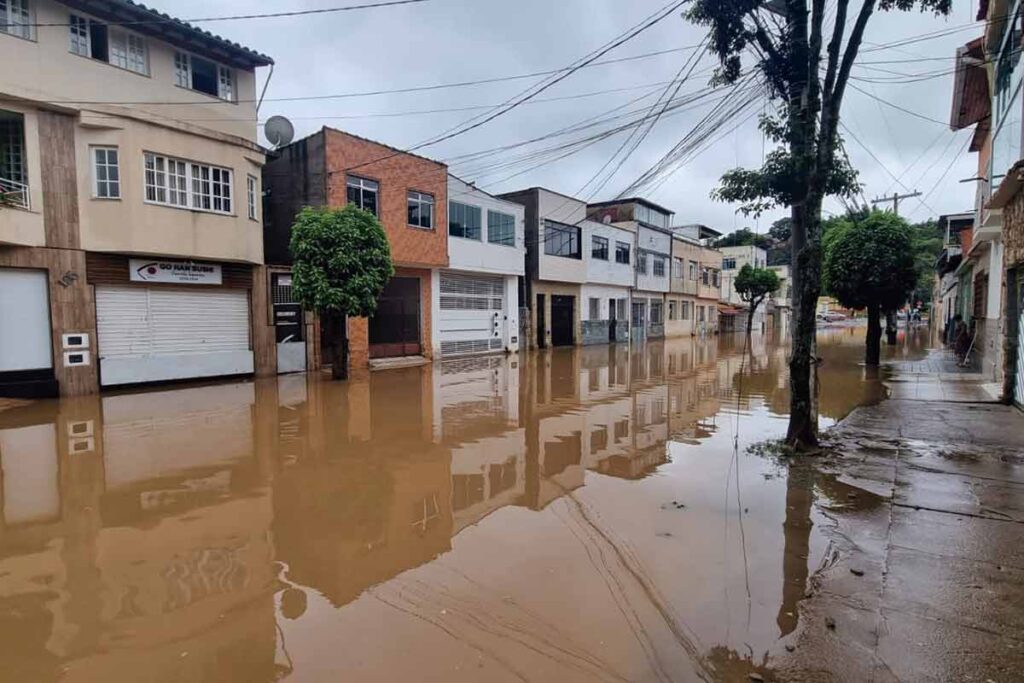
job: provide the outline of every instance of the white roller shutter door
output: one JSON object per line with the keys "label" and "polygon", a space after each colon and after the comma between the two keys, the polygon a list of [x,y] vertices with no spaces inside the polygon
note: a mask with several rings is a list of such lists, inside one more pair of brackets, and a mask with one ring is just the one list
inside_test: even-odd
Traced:
{"label": "white roller shutter door", "polygon": [[96,302],[101,384],[108,385],[251,373],[254,369],[249,337],[249,304],[247,290],[168,288],[129,286],[96,286]]}
{"label": "white roller shutter door", "polygon": [[14,269],[0,269],[0,372],[45,369],[52,368],[49,296],[47,272],[42,270]]}
{"label": "white roller shutter door", "polygon": [[505,312],[505,283],[502,277],[453,273],[440,273],[440,308],[439,337],[442,357],[502,350],[504,346],[501,334]]}

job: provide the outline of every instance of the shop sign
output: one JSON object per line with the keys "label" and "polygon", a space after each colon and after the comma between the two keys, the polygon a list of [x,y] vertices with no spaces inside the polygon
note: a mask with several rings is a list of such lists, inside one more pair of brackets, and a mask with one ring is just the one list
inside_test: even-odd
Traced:
{"label": "shop sign", "polygon": [[143,259],[129,259],[130,281],[183,284],[218,285],[222,284],[222,273],[221,266],[217,264],[198,263],[182,261],[170,261]]}

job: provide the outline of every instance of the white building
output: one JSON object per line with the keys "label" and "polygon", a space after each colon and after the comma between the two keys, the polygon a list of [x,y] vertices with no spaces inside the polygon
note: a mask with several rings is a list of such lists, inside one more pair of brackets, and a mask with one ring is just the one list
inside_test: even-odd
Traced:
{"label": "white building", "polygon": [[586,219],[582,224],[584,239],[584,258],[586,270],[586,281],[580,288],[581,310],[581,341],[583,345],[622,342],[629,342],[629,309],[630,291],[634,283],[633,259],[635,251],[635,233],[625,228]]}
{"label": "white building", "polygon": [[[722,314],[733,320],[722,320],[723,331],[745,331],[746,319],[748,306],[735,290],[734,281],[740,270],[747,264],[755,268],[766,268],[767,254],[766,250],[752,245],[742,246],[723,247],[718,250],[722,253],[722,279],[721,292],[722,302],[735,309],[742,309],[732,314]],[[763,332],[765,328],[765,310],[766,306],[763,302],[755,313],[752,323],[754,332]]]}
{"label": "white building", "polygon": [[431,282],[434,289],[432,297],[432,343],[435,358],[502,351],[515,353],[519,348],[519,278],[524,275],[525,242],[524,235],[524,209],[522,205],[496,198],[449,174],[448,178],[449,218],[456,214],[464,225],[476,226],[464,236],[448,235],[449,268],[435,270]]}
{"label": "white building", "polygon": [[659,338],[665,336],[665,296],[669,292],[672,248],[672,233],[670,229],[674,213],[643,198],[627,198],[618,200],[589,204],[588,211],[590,218],[632,231],[636,235],[635,274],[631,311],[631,329],[633,339]]}

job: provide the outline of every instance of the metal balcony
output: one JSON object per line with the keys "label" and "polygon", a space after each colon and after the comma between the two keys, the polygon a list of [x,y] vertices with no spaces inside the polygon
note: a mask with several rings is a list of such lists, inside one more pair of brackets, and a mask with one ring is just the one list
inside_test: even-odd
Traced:
{"label": "metal balcony", "polygon": [[30,203],[30,192],[27,184],[1,177],[0,178],[0,207],[13,207],[27,210],[31,208]]}

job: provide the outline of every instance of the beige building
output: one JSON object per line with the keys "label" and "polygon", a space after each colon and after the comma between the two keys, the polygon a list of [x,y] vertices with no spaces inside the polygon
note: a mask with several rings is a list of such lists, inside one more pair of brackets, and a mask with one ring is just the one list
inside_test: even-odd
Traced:
{"label": "beige building", "polygon": [[262,281],[261,171],[266,157],[256,138],[256,68],[272,64],[268,57],[126,0],[95,3],[78,0],[10,0],[0,4],[0,62],[8,65],[0,91],[0,316],[11,323],[0,327],[0,395],[83,394],[104,387],[222,375],[245,375],[260,371],[273,342]]}
{"label": "beige building", "polygon": [[666,336],[671,337],[679,336],[712,334],[718,331],[717,307],[720,296],[722,255],[719,251],[703,244],[697,239],[677,231],[673,234],[670,290],[667,296]]}

